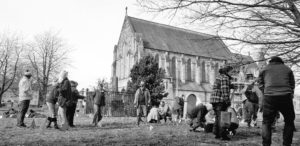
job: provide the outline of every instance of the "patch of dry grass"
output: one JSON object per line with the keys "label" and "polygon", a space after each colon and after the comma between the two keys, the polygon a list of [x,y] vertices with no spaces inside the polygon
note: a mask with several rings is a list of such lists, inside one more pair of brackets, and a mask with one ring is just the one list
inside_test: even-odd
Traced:
{"label": "patch of dry grass", "polygon": [[[187,124],[183,124],[176,125],[168,123],[154,124],[152,131],[149,124],[142,124],[139,128],[135,124],[136,118],[116,117],[115,118],[109,117],[110,118],[104,117],[103,122],[103,127],[95,127],[91,126],[92,118],[87,116],[83,117],[76,117],[75,122],[76,128],[73,128],[67,131],[61,131],[53,129],[49,129],[41,128],[45,119],[35,119],[37,127],[35,129],[25,128],[16,128],[16,119],[0,119],[0,145],[71,145],[138,145],[169,145],[173,146],[180,145],[227,145],[231,146],[234,145],[241,146],[239,145],[255,146],[260,145],[261,142],[260,129],[253,128],[251,129],[244,127],[239,128],[236,136],[232,137],[232,141],[222,141],[214,139],[213,134],[201,132],[189,132]],[[281,130],[279,134],[275,134],[273,140],[275,144],[281,144]],[[300,134],[296,133],[294,141],[296,145],[300,145],[300,142],[298,138]],[[33,119],[26,119],[26,124],[29,126]]]}

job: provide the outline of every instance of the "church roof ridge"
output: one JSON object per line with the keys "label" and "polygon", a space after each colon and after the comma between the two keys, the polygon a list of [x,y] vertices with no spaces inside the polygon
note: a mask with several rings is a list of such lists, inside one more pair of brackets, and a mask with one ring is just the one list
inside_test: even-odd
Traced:
{"label": "church roof ridge", "polygon": [[184,28],[170,25],[161,23],[148,20],[143,19],[130,16],[125,16],[128,17],[130,19],[135,19],[139,21],[143,21],[149,23],[153,23],[151,24],[158,25],[164,27],[166,27],[172,29],[177,29],[175,30],[183,31],[196,34],[209,37],[213,37],[220,38],[220,37],[213,35],[197,31]]}

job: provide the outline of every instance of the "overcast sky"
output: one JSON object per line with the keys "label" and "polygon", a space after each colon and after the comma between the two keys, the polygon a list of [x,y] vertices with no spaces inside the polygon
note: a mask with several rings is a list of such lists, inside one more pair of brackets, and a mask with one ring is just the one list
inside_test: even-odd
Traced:
{"label": "overcast sky", "polygon": [[111,66],[113,55],[113,49],[118,40],[125,14],[125,7],[128,6],[128,14],[137,17],[143,17],[140,10],[134,6],[135,0],[0,0],[0,32],[5,32],[16,33],[22,36],[26,39],[31,39],[33,35],[47,31],[59,31],[61,36],[66,40],[68,44],[73,50],[70,55],[72,67],[69,67],[65,70],[69,71],[69,78],[79,82],[79,89],[89,87],[95,85],[97,78],[105,78],[109,79],[111,74]]}
{"label": "overcast sky", "polygon": [[[102,78],[110,79],[111,73],[111,67],[113,56],[113,49],[118,40],[125,15],[125,7],[128,6],[128,15],[135,17],[157,22],[183,27],[182,22],[178,21],[177,22],[168,20],[165,16],[158,16],[144,12],[135,4],[135,0],[0,0],[0,32],[7,32],[16,33],[22,36],[26,39],[31,39],[32,36],[49,30],[60,32],[60,36],[64,38],[73,50],[70,55],[72,66],[65,69],[69,72],[69,78],[79,82],[79,89],[94,86],[97,79]],[[190,27],[187,29],[195,29],[194,27]]]}

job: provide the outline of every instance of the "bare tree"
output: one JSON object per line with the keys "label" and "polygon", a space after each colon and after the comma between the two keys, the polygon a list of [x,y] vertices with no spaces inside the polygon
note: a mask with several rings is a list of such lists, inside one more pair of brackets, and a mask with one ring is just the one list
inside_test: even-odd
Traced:
{"label": "bare tree", "polygon": [[280,55],[293,66],[299,66],[299,60],[300,52],[299,48],[300,42],[300,13],[299,11],[300,1],[294,0],[163,0],[165,1],[157,0],[137,0],[139,5],[149,11],[161,13],[166,13],[174,18],[176,16],[180,16],[187,22],[199,26],[199,28],[210,30],[218,37],[224,40],[230,46],[236,47],[247,46],[247,48],[259,48],[265,51],[266,55]]}
{"label": "bare tree", "polygon": [[48,86],[50,81],[55,78],[59,71],[68,64],[68,54],[70,53],[70,49],[68,48],[64,42],[64,41],[61,37],[60,38],[58,33],[54,33],[49,31],[35,36],[34,41],[29,45],[30,49],[30,52],[28,52],[28,60],[29,60],[34,71],[34,74],[36,78],[38,89],[40,93],[40,103],[43,103],[46,97]]}
{"label": "bare tree", "polygon": [[4,94],[4,93],[8,91],[12,85],[16,82],[16,78],[18,71],[18,67],[20,60],[20,55],[23,49],[23,45],[18,37],[15,36],[3,35],[0,38],[0,107],[1,105],[2,98]]}

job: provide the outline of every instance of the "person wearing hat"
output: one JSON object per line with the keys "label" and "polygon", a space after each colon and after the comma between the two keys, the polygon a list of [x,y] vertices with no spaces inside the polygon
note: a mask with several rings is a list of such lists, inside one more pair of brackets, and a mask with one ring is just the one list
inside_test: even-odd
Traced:
{"label": "person wearing hat", "polygon": [[187,117],[189,122],[188,122],[190,127],[190,131],[196,131],[197,128],[200,127],[204,128],[205,127],[205,123],[206,121],[205,117],[208,112],[212,110],[212,106],[209,104],[205,105],[199,102],[197,102],[195,107],[191,109],[191,110],[187,112]]}
{"label": "person wearing hat", "polygon": [[287,146],[291,146],[293,139],[293,133],[295,129],[294,121],[295,119],[295,113],[293,103],[293,98],[295,86],[295,81],[293,71],[287,66],[286,66],[281,58],[277,56],[273,56],[270,60],[268,65],[262,69],[262,70],[259,74],[258,82],[263,90],[264,97],[262,103],[263,103],[262,108],[263,115],[262,132],[262,137],[263,141],[262,142],[263,146],[270,146],[272,141],[272,123],[274,122],[276,115],[278,111],[283,115],[284,119],[283,141],[282,145]]}
{"label": "person wearing hat", "polygon": [[217,139],[221,138],[223,140],[230,140],[230,138],[228,136],[229,133],[228,132],[226,129],[226,127],[221,127],[221,113],[222,111],[226,111],[227,109],[231,104],[230,95],[230,90],[234,88],[234,87],[231,83],[231,81],[232,77],[230,76],[231,72],[234,69],[230,66],[226,66],[226,67],[219,69],[219,73],[221,73],[217,76],[213,86],[213,92],[210,98],[210,103],[212,104],[215,114],[216,114],[214,127],[215,131],[214,133],[215,135],[216,140]]}
{"label": "person wearing hat", "polygon": [[71,95],[71,99],[69,101],[67,105],[66,113],[67,119],[69,123],[70,128],[71,127],[75,127],[74,122],[74,116],[76,111],[76,107],[77,105],[78,99],[84,99],[85,97],[79,94],[79,91],[77,89],[78,83],[74,81],[70,81],[72,93]]}
{"label": "person wearing hat", "polygon": [[30,101],[32,98],[32,89],[31,76],[32,76],[29,70],[26,70],[23,77],[21,79],[19,83],[19,107],[20,109],[17,118],[17,126],[20,127],[26,127],[26,125],[24,123],[25,114],[26,114],[29,107]]}
{"label": "person wearing hat", "polygon": [[[93,96],[94,104],[94,113],[93,122],[92,122],[94,126],[97,126],[98,124],[102,119],[102,114],[103,108],[106,104],[105,97],[106,90],[105,92],[103,84],[99,84],[99,89],[95,90],[95,92]],[[99,127],[102,127],[102,125],[100,122]]]}
{"label": "person wearing hat", "polygon": [[50,88],[49,92],[46,97],[46,103],[48,107],[49,112],[49,116],[47,117],[46,128],[50,128],[51,126],[52,121],[54,123],[54,127],[55,129],[59,129],[57,122],[57,111],[56,104],[58,99],[59,93],[58,91],[59,85],[57,80],[54,80],[51,87]]}
{"label": "person wearing hat", "polygon": [[[151,100],[150,96],[150,92],[149,91],[145,86],[145,82],[143,81],[141,81],[140,86],[137,90],[135,94],[134,104],[137,109],[137,123],[138,127],[139,125],[142,120],[141,121],[142,113],[144,117],[147,118],[147,108],[149,105]],[[146,119],[145,120],[146,122]]]}

